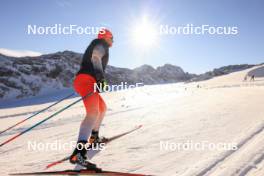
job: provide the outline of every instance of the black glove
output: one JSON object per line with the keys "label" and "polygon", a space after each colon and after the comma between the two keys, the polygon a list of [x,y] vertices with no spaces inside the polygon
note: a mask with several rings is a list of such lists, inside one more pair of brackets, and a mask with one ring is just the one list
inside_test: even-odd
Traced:
{"label": "black glove", "polygon": [[104,79],[100,79],[102,80],[98,80],[97,83],[97,91],[100,92],[104,92],[106,89],[107,85],[108,85],[106,80]]}

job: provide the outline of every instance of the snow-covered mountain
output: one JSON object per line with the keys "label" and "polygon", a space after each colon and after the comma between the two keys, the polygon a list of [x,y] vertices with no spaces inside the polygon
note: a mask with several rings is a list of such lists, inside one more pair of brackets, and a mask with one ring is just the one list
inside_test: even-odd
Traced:
{"label": "snow-covered mountain", "polygon": [[183,69],[177,66],[172,65],[168,64],[164,64],[166,65],[158,67],[156,69],[149,65],[143,65],[132,70],[131,69],[112,67],[114,66],[108,66],[106,70],[107,76],[107,77],[111,82],[112,83],[119,83],[120,81],[127,82],[130,84],[134,84],[140,82],[144,83],[146,85],[154,84],[173,83],[185,81],[189,80],[195,76],[191,75],[183,70]]}
{"label": "snow-covered mountain", "polygon": [[39,57],[11,57],[0,55],[0,96],[2,99],[7,98],[12,98],[14,97],[19,98],[36,95],[47,92],[65,88],[70,87],[72,78],[74,77],[74,74],[79,67],[79,59],[82,55],[70,52],[59,53],[37,56]]}
{"label": "snow-covered mountain", "polygon": [[[71,87],[75,73],[78,71],[82,58],[81,54],[69,51],[63,51],[65,52],[60,52],[33,57],[12,57],[0,54],[0,100],[2,99],[21,98],[44,94]],[[112,66],[108,66],[106,70],[106,76],[109,81],[109,84],[120,84],[120,82],[127,82],[127,84],[143,83],[144,85],[155,84],[171,83],[193,81],[199,81],[212,78],[213,77],[252,67],[254,65],[240,65],[224,67],[200,75],[190,74],[186,72],[180,67],[168,64],[164,64],[166,65],[158,67],[156,69],[148,65],[144,65],[134,69],[120,68]]]}
{"label": "snow-covered mountain", "polygon": [[[80,54],[69,51],[62,52],[59,52],[52,54],[43,55],[35,57],[11,57],[0,54],[0,99],[19,98],[38,95],[43,93],[62,89],[71,87],[74,76],[78,70],[83,56]],[[179,67],[167,64],[156,69],[148,65],[144,65],[135,69],[120,68],[112,66],[108,66],[106,72],[106,76],[108,79],[110,84],[118,84],[121,82],[126,82],[129,84],[134,84],[140,82],[147,84],[170,83],[189,80],[192,76],[185,72]]]}
{"label": "snow-covered mountain", "polygon": [[195,77],[193,77],[192,81],[201,81],[210,79],[214,77],[220,76],[235,72],[244,70],[255,66],[257,65],[249,64],[241,64],[239,65],[233,65],[225,66],[218,68],[214,69],[211,71],[209,71],[203,74],[198,75]]}
{"label": "snow-covered mountain", "polygon": [[25,50],[13,50],[4,48],[0,48],[0,54],[1,54],[12,57],[24,57],[29,56],[33,57],[43,55],[40,53],[35,51]]}

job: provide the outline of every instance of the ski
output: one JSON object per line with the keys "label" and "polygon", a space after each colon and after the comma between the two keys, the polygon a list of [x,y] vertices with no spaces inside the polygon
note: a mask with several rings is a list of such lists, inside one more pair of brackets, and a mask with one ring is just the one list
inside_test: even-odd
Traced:
{"label": "ski", "polygon": [[[138,125],[140,126],[137,126],[134,128],[128,131],[114,136],[109,138],[106,142],[105,144],[107,144],[116,139],[120,138],[137,130],[141,128],[142,126],[143,125]],[[52,167],[62,163],[70,159],[70,156],[68,156],[62,159],[49,164],[49,165],[46,166],[46,169],[48,169]],[[94,155],[100,151],[101,150],[89,150],[87,153],[88,159],[91,159]]]}
{"label": "ski", "polygon": [[8,175],[95,175],[100,176],[98,175],[107,176],[149,176],[145,174],[129,173],[124,172],[106,171],[97,172],[90,170],[78,170],[80,171],[72,170],[63,170],[61,171],[56,171],[42,172],[38,172],[20,173],[12,173]]}

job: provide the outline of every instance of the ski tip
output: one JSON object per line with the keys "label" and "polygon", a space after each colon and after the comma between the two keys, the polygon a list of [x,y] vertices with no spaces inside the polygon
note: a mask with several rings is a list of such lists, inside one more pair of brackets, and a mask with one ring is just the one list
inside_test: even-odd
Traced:
{"label": "ski tip", "polygon": [[46,170],[53,166],[54,164],[53,163],[48,165],[43,169]]}

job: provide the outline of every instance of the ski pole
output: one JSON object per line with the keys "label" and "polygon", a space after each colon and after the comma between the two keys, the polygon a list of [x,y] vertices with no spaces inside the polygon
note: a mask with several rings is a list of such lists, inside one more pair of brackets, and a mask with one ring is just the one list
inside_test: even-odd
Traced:
{"label": "ski pole", "polygon": [[49,106],[45,108],[30,116],[25,119],[24,119],[21,121],[15,124],[0,132],[0,135],[5,132],[15,127],[20,124],[21,124],[26,121],[39,114],[45,111],[59,103],[68,98],[74,95],[76,93],[73,93],[61,99],[53,104],[52,104]]}
{"label": "ski pole", "polygon": [[12,137],[4,142],[0,144],[0,148],[1,147],[17,138],[22,135],[26,133],[36,127],[48,120],[62,112],[72,106],[77,103],[83,99],[84,99],[92,95],[94,93],[92,92],[89,93],[85,96],[79,99],[74,102],[63,108],[51,115],[39,122],[33,125],[27,129]]}

